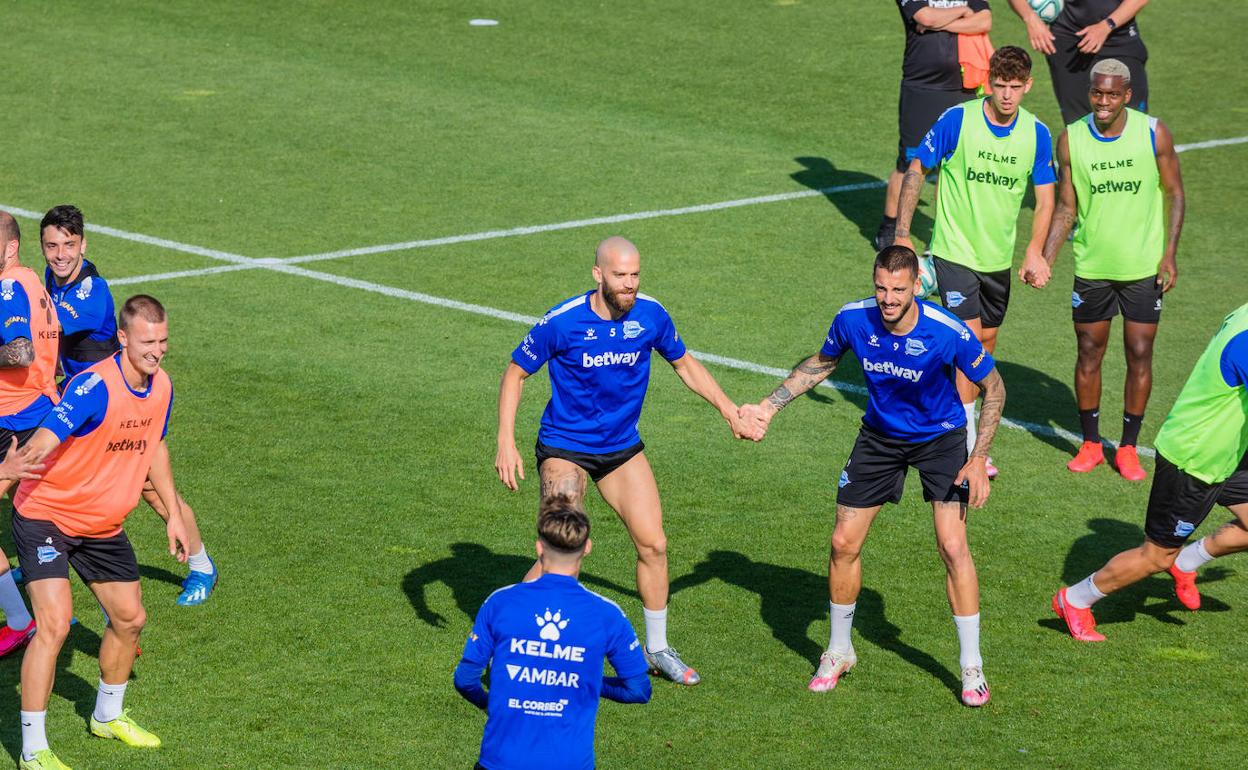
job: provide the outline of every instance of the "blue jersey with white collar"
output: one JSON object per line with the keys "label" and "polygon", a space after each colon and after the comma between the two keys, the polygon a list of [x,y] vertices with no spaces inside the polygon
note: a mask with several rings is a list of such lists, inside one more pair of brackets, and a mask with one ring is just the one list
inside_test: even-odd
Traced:
{"label": "blue jersey with white collar", "polygon": [[546,573],[536,581],[509,586],[492,594],[480,608],[464,649],[461,664],[478,673],[490,665],[487,715],[479,763],[490,770],[591,770],[594,766],[594,725],[602,686],[604,657],[609,660],[621,680],[644,675],[648,668],[635,633],[619,606],[583,587],[574,577]]}
{"label": "blue jersey with white collar", "polygon": [[850,349],[860,360],[870,397],[862,422],[873,430],[896,439],[913,442],[926,441],[966,425],[965,413],[955,386],[955,368],[962,371],[972,382],[979,382],[994,368],[994,360],[963,322],[939,306],[917,299],[919,321],[907,335],[894,334],[885,327],[876,300],[871,298],[844,305],[834,319],[820,353],[838,358]]}
{"label": "blue jersey with white collar", "polygon": [[57,310],[57,316],[62,328],[60,343],[61,364],[65,375],[64,383],[96,362],[109,356],[121,348],[117,338],[116,315],[114,301],[107,282],[100,276],[95,266],[87,260],[83,259],[78,275],[64,285],[58,285],[50,268],[45,268],[45,287]]}
{"label": "blue jersey with white collar", "polygon": [[640,441],[637,426],[648,384],[651,350],[656,350],[669,362],[685,356],[686,348],[665,308],[650,296],[639,293],[632,309],[617,320],[603,320],[591,309],[591,291],[555,306],[532,328],[512,354],[512,360],[531,375],[547,363],[552,387],[551,399],[544,412],[538,437],[542,443],[558,448],[599,455],[631,447]]}

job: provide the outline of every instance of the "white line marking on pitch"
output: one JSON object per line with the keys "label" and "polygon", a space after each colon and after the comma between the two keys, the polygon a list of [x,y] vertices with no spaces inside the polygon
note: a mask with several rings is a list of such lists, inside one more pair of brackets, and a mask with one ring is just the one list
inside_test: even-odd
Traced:
{"label": "white line marking on pitch", "polygon": [[[784,201],[837,193],[884,187],[883,180],[723,201],[678,208],[622,214],[543,225],[521,227],[307,255],[283,259],[271,258],[259,259],[100,225],[87,225],[89,231],[144,244],[232,263],[232,265],[117,278],[110,281],[113,285],[125,285],[254,269],[265,269],[389,296],[526,324],[536,323],[534,317],[350,278],[294,267],[300,263],[540,233],[598,225],[707,212],[752,205]],[[755,363],[694,351],[699,358],[725,367],[782,377],[787,376],[788,371]],[[1002,424],[1037,435],[1054,436],[1077,442],[1081,437],[1064,429],[1003,418]],[[1248,143],[1247,136],[1176,145],[1176,152]],[[0,208],[16,216],[40,221],[43,215],[32,210],[0,204]],[[865,388],[851,384],[823,382],[820,386],[857,394],[866,394]],[[1151,457],[1155,451],[1140,446],[1140,454]]]}

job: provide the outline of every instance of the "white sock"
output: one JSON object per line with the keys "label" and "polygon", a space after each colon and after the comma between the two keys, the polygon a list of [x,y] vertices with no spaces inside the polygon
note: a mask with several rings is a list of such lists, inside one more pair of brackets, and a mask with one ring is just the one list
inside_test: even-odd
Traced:
{"label": "white sock", "polygon": [[211,574],[215,571],[209,558],[205,547],[201,544],[201,550],[196,554],[189,556],[188,561],[189,568],[194,571]]}
{"label": "white sock", "polygon": [[115,684],[107,684],[101,679],[98,686],[97,699],[93,715],[94,719],[99,722],[109,722],[119,717],[123,709],[123,701],[127,683]]}
{"label": "white sock", "polygon": [[28,627],[32,619],[30,614],[13,578],[11,569],[0,575],[0,609],[5,613],[7,624],[11,629],[20,631]]}
{"label": "white sock", "polygon": [[1069,605],[1078,609],[1087,609],[1107,595],[1097,588],[1093,581],[1093,576],[1089,575],[1086,579],[1066,589],[1066,600]]}
{"label": "white sock", "polygon": [[1185,572],[1193,572],[1215,557],[1209,554],[1204,545],[1205,538],[1185,547],[1180,553],[1176,560],[1175,564],[1178,569]]}
{"label": "white sock", "polygon": [[47,740],[45,727],[46,711],[29,712],[22,710],[20,714],[22,741],[22,755],[25,760],[33,760],[35,752],[45,750],[49,748]]}
{"label": "white sock", "polygon": [[660,610],[651,610],[643,606],[646,638],[646,650],[652,653],[667,649],[668,645],[666,634],[667,620],[667,607]]}
{"label": "white sock", "polygon": [[967,616],[953,616],[959,640],[960,648],[959,664],[962,669],[974,666],[983,667],[983,662],[979,645],[980,613]]}
{"label": "white sock", "polygon": [[976,401],[962,404],[966,417],[967,447],[968,457],[973,450],[977,438],[976,405]]}
{"label": "white sock", "polygon": [[830,612],[831,624],[829,645],[828,650],[836,652],[847,652],[852,649],[851,634],[853,618],[856,610],[856,602],[849,604],[837,604],[830,601]]}

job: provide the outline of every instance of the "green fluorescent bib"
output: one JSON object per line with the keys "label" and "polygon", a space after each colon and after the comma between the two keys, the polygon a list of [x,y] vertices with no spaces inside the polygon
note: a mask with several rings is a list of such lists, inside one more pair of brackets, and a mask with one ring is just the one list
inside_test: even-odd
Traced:
{"label": "green fluorescent bib", "polygon": [[1248,329],[1248,303],[1227,316],[1222,326],[1199,359],[1167,417],[1155,441],[1156,449],[1184,472],[1207,483],[1218,483],[1228,478],[1236,469],[1248,446],[1248,389],[1242,386],[1230,388],[1222,377],[1220,361],[1223,350],[1232,338]]}
{"label": "green fluorescent bib", "polygon": [[989,128],[983,112],[985,100],[975,100],[954,108],[964,110],[957,147],[951,157],[941,164],[934,235],[930,247],[934,255],[980,272],[992,272],[1009,269],[1013,261],[1018,215],[1035,160],[1036,148],[1036,118],[1020,107],[1014,127],[1007,137],[996,137]]}
{"label": "green fluorescent bib", "polygon": [[1121,136],[1110,142],[1102,141],[1093,135],[1089,117],[1068,125],[1067,132],[1073,182],[1077,198],[1078,229],[1074,239],[1075,275],[1087,279],[1134,281],[1156,274],[1164,249],[1162,190],[1152,141],[1149,115],[1128,108],[1126,125]]}

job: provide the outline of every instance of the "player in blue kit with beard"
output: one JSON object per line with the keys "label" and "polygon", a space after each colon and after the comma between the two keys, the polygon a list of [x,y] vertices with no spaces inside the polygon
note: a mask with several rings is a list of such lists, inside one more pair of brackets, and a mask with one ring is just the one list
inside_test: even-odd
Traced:
{"label": "player in blue kit with beard", "polygon": [[[489,770],[590,770],[595,764],[593,738],[599,695],[623,703],[644,703],[650,700],[651,688],[639,640],[619,606],[583,587],[577,579],[583,559],[591,550],[589,518],[562,495],[547,498],[539,515],[536,548],[541,575],[535,581],[513,585],[494,592],[480,608],[454,675],[454,685],[463,697],[488,713],[477,769]],[[603,678],[603,657],[610,661],[618,676]],[[489,665],[490,688],[487,694],[480,677]]]}
{"label": "player in blue kit with beard", "polygon": [[[839,478],[829,571],[831,622],[830,644],[807,688],[818,693],[830,690],[858,662],[849,636],[862,582],[860,554],[871,524],[885,502],[899,503],[908,468],[918,469],[925,499],[931,502],[938,549],[947,571],[946,588],[960,642],[961,698],[966,706],[982,706],[990,699],[979,648],[979,589],[966,532],[967,506],[981,507],[989,495],[986,461],[1005,401],[1005,389],[992,357],[962,321],[939,306],[918,300],[918,261],[914,251],[901,245],[880,250],[874,265],[875,298],[845,304],[835,316],[822,349],[801,364],[760,404],[743,406],[740,412],[763,432],[780,409],[831,375],[843,355],[851,350],[860,361],[870,396],[855,446]],[[966,444],[966,416],[955,386],[955,368],[984,394],[977,439],[968,459]]]}
{"label": "player in blue kit with beard", "polygon": [[[645,652],[652,669],[678,684],[695,685],[701,678],[668,643],[666,631],[669,587],[666,546],[658,489],[637,428],[649,379],[650,351],[656,351],[669,362],[687,387],[716,407],[738,437],[761,438],[741,431],[750,430],[709,372],[688,352],[665,308],[653,298],[638,292],[640,260],[637,248],[625,238],[611,237],[599,243],[592,272],[597,288],[556,305],[534,326],[514,352],[500,384],[498,442],[495,467],[501,481],[514,491],[525,474],[515,440],[515,419],[525,379],[546,364],[550,375],[552,395],[542,417],[536,448],[542,500],[563,494],[581,508],[589,477],[626,526],[637,551],[637,582],[645,616]],[[531,580],[539,575],[537,564],[525,578]]]}

